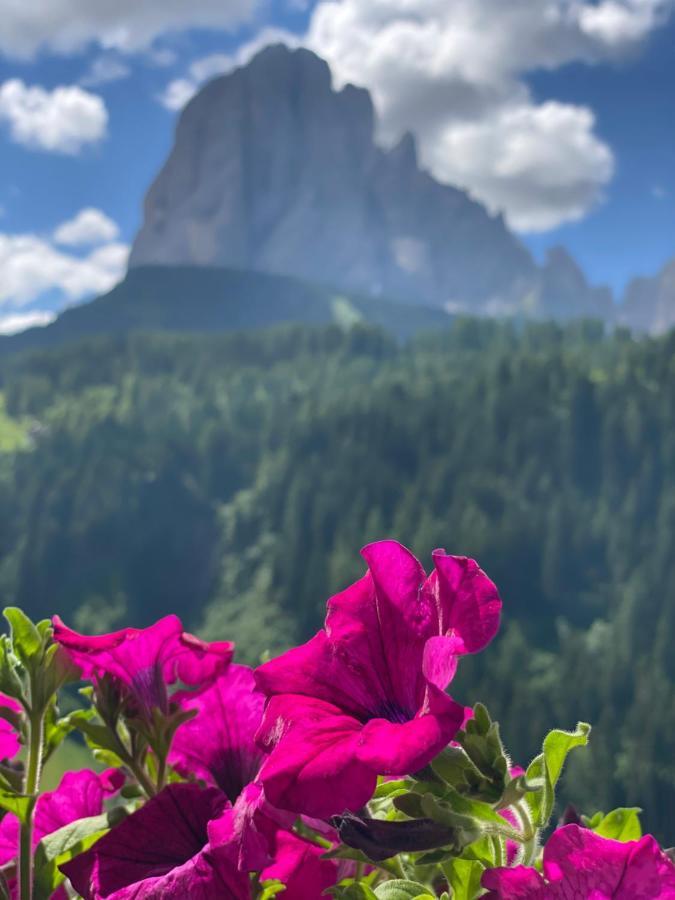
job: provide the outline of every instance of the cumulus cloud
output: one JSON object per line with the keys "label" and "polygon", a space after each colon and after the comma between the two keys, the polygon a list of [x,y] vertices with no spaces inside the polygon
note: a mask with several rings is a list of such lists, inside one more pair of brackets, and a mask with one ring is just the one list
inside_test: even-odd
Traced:
{"label": "cumulus cloud", "polygon": [[537,103],[526,85],[526,74],[539,69],[554,69],[572,62],[594,63],[617,59],[636,50],[653,29],[664,23],[672,11],[673,0],[466,0],[325,0],[314,8],[305,42],[330,62],[338,86],[350,82],[370,88],[379,114],[381,140],[393,144],[407,129],[416,132],[422,161],[439,179],[462,185],[493,210],[504,211],[511,225],[521,230],[544,230],[582,216],[600,199],[614,169],[612,152],[596,133],[593,113],[585,107],[559,103]]}
{"label": "cumulus cloud", "polygon": [[89,207],[82,210],[73,218],[61,224],[54,232],[54,239],[57,244],[69,246],[91,246],[110,242],[116,240],[119,235],[119,228],[115,222],[99,209]]}
{"label": "cumulus cloud", "polygon": [[32,327],[41,326],[45,326],[55,319],[56,315],[54,312],[46,310],[34,310],[23,313],[17,313],[4,316],[0,316],[0,334],[5,335],[11,335],[25,330]]}
{"label": "cumulus cloud", "polygon": [[95,249],[83,257],[61,251],[48,240],[33,234],[14,234],[0,233],[0,270],[2,274],[0,281],[0,306],[17,308],[31,303],[46,292],[57,291],[68,301],[74,301],[89,295],[105,292],[117,283],[125,273],[129,250],[127,245],[120,243],[110,243]]}
{"label": "cumulus cloud", "polygon": [[3,4],[0,38],[0,51],[9,56],[30,57],[42,48],[65,53],[80,49],[94,41],[104,47],[133,51],[148,47],[157,36],[190,28],[207,28],[228,30],[250,18],[257,5],[257,0],[162,0],[158,2],[140,2],[136,0],[32,0],[28,2]]}
{"label": "cumulus cloud", "polygon": [[21,79],[11,79],[0,85],[0,121],[7,124],[12,140],[29,148],[50,152],[75,155],[87,145],[99,142],[106,135],[108,116],[103,99],[76,86],[60,86],[50,91],[38,86],[27,86]]}
{"label": "cumulus cloud", "polygon": [[538,106],[527,103],[506,106],[484,120],[462,123],[442,130],[437,143],[427,150],[428,161],[437,174],[446,181],[467,186],[495,212],[506,210],[511,224],[517,230],[533,232],[551,229],[562,223],[579,220],[600,197],[604,185],[611,179],[615,167],[610,149],[593,135],[594,117],[590,109],[548,101]]}

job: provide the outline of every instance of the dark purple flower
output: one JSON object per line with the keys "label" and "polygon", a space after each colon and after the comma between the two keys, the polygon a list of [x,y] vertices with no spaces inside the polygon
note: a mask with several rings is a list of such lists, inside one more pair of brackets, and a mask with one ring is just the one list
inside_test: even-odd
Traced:
{"label": "dark purple flower", "polygon": [[255,674],[259,686],[269,698],[259,736],[260,743],[273,751],[260,773],[267,796],[275,806],[321,817],[359,808],[370,799],[378,775],[407,775],[424,768],[452,739],[465,719],[465,709],[444,693],[456,670],[458,656],[483,649],[498,630],[501,603],[495,586],[472,560],[434,552],[435,571],[427,578],[419,561],[399,543],[387,541],[368,546],[362,551],[370,569],[362,579],[329,601],[325,628],[307,643],[260,667]]}
{"label": "dark purple flower", "polygon": [[212,900],[218,896],[232,900],[250,900],[249,877],[238,870],[235,845],[232,841],[232,812],[223,793],[215,788],[202,789],[195,784],[176,784],[169,786],[98,841],[92,848],[60,867],[76,891],[86,900],[200,900]]}

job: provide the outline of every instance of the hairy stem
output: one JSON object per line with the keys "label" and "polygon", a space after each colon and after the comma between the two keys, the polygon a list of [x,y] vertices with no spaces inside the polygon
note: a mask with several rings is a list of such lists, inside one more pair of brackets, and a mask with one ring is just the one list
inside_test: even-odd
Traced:
{"label": "hairy stem", "polygon": [[21,824],[20,833],[19,864],[20,896],[21,900],[32,900],[33,888],[33,836],[34,814],[42,769],[43,746],[44,736],[44,717],[42,712],[37,713],[33,710],[28,717],[29,737],[29,745],[26,774],[24,785],[24,793],[30,796],[31,800],[25,822]]}

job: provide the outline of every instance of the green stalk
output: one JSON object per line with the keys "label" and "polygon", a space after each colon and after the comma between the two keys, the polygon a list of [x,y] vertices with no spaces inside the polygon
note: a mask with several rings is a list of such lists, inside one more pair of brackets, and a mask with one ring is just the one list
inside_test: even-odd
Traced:
{"label": "green stalk", "polygon": [[537,840],[538,836],[538,832],[533,824],[528,810],[524,802],[521,801],[513,805],[523,830],[523,857],[522,864],[528,866],[532,864],[537,854],[538,844]]}
{"label": "green stalk", "polygon": [[495,867],[502,867],[505,862],[502,841],[498,835],[494,835],[490,838],[495,856]]}
{"label": "green stalk", "polygon": [[42,770],[42,764],[44,733],[44,718],[41,712],[38,716],[32,711],[28,717],[29,729],[29,748],[25,781],[24,786],[24,793],[31,797],[31,801],[25,821],[21,824],[20,833],[19,864],[20,880],[20,900],[32,900],[33,888],[33,850],[32,845],[33,835],[34,813]]}

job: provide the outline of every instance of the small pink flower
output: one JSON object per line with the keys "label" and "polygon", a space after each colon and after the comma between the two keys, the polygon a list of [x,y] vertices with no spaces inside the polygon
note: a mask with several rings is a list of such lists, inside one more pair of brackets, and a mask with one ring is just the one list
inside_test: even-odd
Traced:
{"label": "small pink flower", "polygon": [[461,655],[483,649],[498,630],[501,604],[496,588],[474,561],[436,551],[433,555],[435,569],[428,578],[415,556],[395,541],[385,541],[368,546],[362,551],[370,570],[361,580],[329,601],[325,628],[306,644],[258,668],[256,676],[259,687],[269,698],[258,740],[273,752],[260,773],[267,796],[275,806],[320,817],[358,809],[371,797],[378,775],[407,775],[424,767],[450,742],[465,720],[465,710],[445,693]]}
{"label": "small pink flower", "polygon": [[70,629],[56,615],[53,620],[54,639],[67,650],[73,663],[81,669],[83,678],[96,681],[107,675],[113,678],[123,691],[127,702],[135,711],[147,717],[156,708],[167,714],[170,700],[168,687],[179,682],[196,690],[205,688],[227,669],[233,656],[233,645],[228,642],[206,643],[185,632],[179,618],[171,614],[145,629],[127,628],[113,633],[96,636],[84,636]]}
{"label": "small pink flower", "polygon": [[675,867],[660,849],[653,837],[647,835],[638,841],[624,843],[604,838],[587,829],[574,825],[568,825],[554,832],[544,849],[543,864],[543,875],[534,869],[521,866],[513,868],[499,868],[487,871],[483,874],[482,885],[490,891],[485,897],[497,900],[583,900],[675,900]]}
{"label": "small pink flower", "polygon": [[[35,848],[42,838],[79,819],[98,815],[103,812],[103,804],[105,797],[119,790],[123,781],[117,770],[109,770],[99,775],[89,769],[65,774],[56,790],[42,794],[38,799],[36,804],[33,834],[33,844]],[[19,849],[19,836],[20,826],[17,817],[11,813],[6,813],[0,822],[0,867],[5,865],[17,857]],[[66,894],[61,888],[53,897],[65,898]],[[11,884],[12,896],[16,895],[16,884]]]}
{"label": "small pink flower", "polygon": [[[21,746],[16,731],[10,722],[4,718],[0,718],[0,760],[11,759],[19,752]],[[15,713],[20,713],[22,709],[21,705],[14,699],[4,694],[0,693],[0,705]]]}

